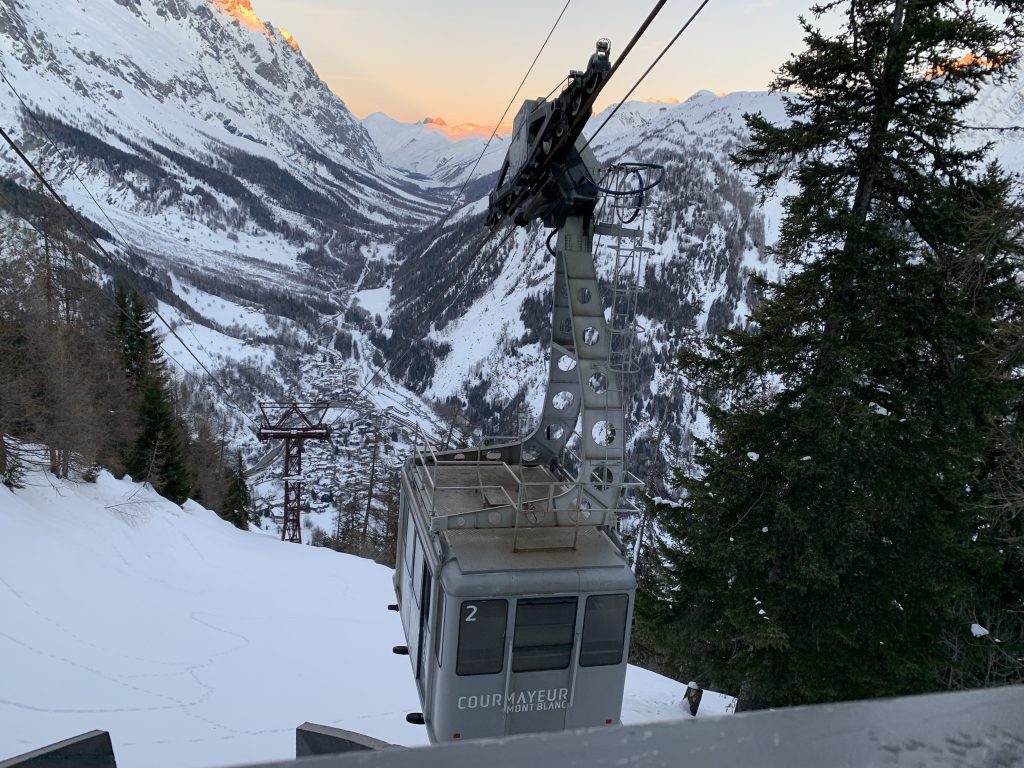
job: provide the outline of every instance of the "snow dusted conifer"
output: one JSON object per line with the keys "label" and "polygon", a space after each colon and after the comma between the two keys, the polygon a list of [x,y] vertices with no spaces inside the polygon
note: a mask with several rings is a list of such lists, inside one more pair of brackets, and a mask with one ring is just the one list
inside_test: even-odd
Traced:
{"label": "snow dusted conifer", "polygon": [[116,289],[114,299],[116,307],[113,317],[113,331],[124,365],[125,375],[131,382],[136,382],[160,369],[162,364],[159,352],[159,347],[153,327],[153,319],[142,297],[137,291],[133,290],[130,295],[120,285]]}
{"label": "snow dusted conifer", "polygon": [[[1022,397],[1020,326],[1024,304],[1019,272],[1021,212],[1013,203],[1010,184],[962,134],[961,114],[984,81],[1008,77],[1018,60],[1024,22],[1019,0],[843,0],[814,7],[814,22],[804,20],[806,49],[784,64],[773,87],[792,94],[784,127],[750,115],[751,140],[735,159],[767,194],[782,180],[793,183],[776,251],[788,274],[780,283],[762,285],[764,298],[748,331],[728,331],[682,359],[684,370],[701,391],[713,434],[698,446],[698,475],[679,479],[686,495],[684,506],[660,510],[665,537],[660,575],[648,584],[639,612],[645,637],[654,635],[669,667],[722,690],[739,692],[749,705],[782,705],[918,692],[953,685],[949,638],[969,631],[964,612],[979,597],[980,575],[999,581],[998,548],[987,545],[984,490]],[[824,18],[839,31],[829,36],[816,26]]]}
{"label": "snow dusted conifer", "polygon": [[134,291],[128,301],[122,291],[115,296],[118,309],[114,317],[114,332],[121,352],[125,373],[138,400],[137,422],[138,432],[132,446],[128,449],[125,464],[128,473],[136,480],[151,482],[155,490],[166,498],[180,505],[190,497],[191,481],[186,460],[187,441],[183,423],[176,412],[153,324],[152,316],[141,296]]}
{"label": "snow dusted conifer", "polygon": [[248,530],[250,520],[252,516],[252,498],[247,482],[245,469],[241,451],[237,449],[233,465],[225,469],[225,473],[227,486],[222,509],[221,516],[242,530]]}

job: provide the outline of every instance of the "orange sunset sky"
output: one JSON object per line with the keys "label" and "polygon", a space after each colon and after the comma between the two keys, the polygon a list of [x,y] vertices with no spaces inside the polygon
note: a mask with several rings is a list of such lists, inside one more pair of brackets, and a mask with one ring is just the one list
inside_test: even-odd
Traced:
{"label": "orange sunset sky", "polygon": [[[379,110],[408,123],[429,116],[442,118],[449,124],[471,123],[495,125],[564,5],[563,0],[251,0],[254,12],[263,20],[290,32],[321,77],[359,118]],[[631,98],[683,100],[700,88],[720,92],[766,89],[774,70],[793,52],[801,49],[801,31],[796,17],[810,6],[810,0],[712,0]],[[573,69],[583,69],[598,37],[611,38],[613,62],[655,4],[654,0],[572,0],[507,118],[509,122],[523,99],[546,95]],[[597,111],[621,98],[700,3],[690,0],[670,0],[599,98]]]}

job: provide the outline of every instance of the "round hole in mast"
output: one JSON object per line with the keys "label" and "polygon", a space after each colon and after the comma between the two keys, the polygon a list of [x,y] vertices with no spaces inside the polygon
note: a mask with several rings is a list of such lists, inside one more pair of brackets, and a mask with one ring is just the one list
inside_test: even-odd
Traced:
{"label": "round hole in mast", "polygon": [[584,343],[588,346],[594,346],[600,341],[601,335],[597,328],[589,326],[584,331],[583,338]]}
{"label": "round hole in mast", "polygon": [[614,425],[606,421],[599,421],[592,427],[592,436],[595,442],[601,446],[608,446],[614,443],[616,435],[616,430]]}
{"label": "round hole in mast", "polygon": [[577,361],[570,355],[563,354],[560,358],[557,364],[559,369],[564,372],[572,371],[577,366]]}
{"label": "round hole in mast", "polygon": [[563,410],[569,407],[573,403],[574,399],[573,394],[567,390],[561,390],[552,397],[552,406],[557,410]]}
{"label": "round hole in mast", "polygon": [[603,394],[607,391],[608,385],[608,381],[607,377],[603,372],[597,371],[589,378],[588,383],[591,389],[597,394]]}

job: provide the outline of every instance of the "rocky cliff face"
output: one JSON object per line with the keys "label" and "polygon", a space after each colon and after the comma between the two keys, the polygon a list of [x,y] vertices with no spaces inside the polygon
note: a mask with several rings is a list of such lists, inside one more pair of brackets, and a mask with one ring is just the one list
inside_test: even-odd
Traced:
{"label": "rocky cliff face", "polygon": [[[219,340],[200,352],[214,370],[250,358],[264,396],[298,386],[299,350],[334,344],[334,333],[358,313],[356,293],[387,283],[394,241],[422,227],[438,217],[447,188],[388,166],[363,126],[322,82],[291,36],[257,17],[248,0],[6,0],[0,4],[0,56],[8,83],[0,83],[0,121],[71,205],[102,228],[116,262],[100,268],[134,274],[151,295],[174,308],[172,315],[198,324],[191,337],[213,332]],[[44,213],[33,210],[35,181],[11,152],[0,158],[5,183],[0,213],[37,220]]]}
{"label": "rocky cliff face", "polygon": [[332,157],[345,158],[373,169],[381,159],[366,132],[340,100],[330,92],[288,36],[256,16],[247,0],[74,0],[70,2],[11,0],[0,6],[0,30],[6,61],[20,66],[14,78],[25,84],[35,108],[92,122],[99,132],[130,128],[135,135],[184,145],[191,139],[226,140],[224,133],[284,152],[307,143]]}

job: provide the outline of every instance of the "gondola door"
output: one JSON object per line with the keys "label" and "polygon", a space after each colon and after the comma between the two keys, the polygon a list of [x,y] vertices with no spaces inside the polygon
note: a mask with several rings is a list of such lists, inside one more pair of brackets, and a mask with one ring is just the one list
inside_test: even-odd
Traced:
{"label": "gondola door", "polygon": [[415,523],[410,515],[404,515],[401,534],[402,555],[398,563],[397,581],[400,599],[400,613],[406,639],[406,646],[421,695],[421,702],[427,684],[425,669],[429,657],[431,632],[430,627],[430,610],[433,586],[429,563],[427,561],[428,551],[419,537]]}
{"label": "gondola door", "polygon": [[425,686],[427,681],[424,669],[426,664],[429,660],[430,638],[430,612],[432,587],[432,580],[429,568],[425,562],[422,570],[421,591],[421,605],[419,617],[418,646],[416,658],[416,677]]}
{"label": "gondola door", "polygon": [[579,638],[577,632],[578,596],[561,596],[557,597],[525,598],[516,601],[511,653],[505,701],[506,734],[563,730],[572,695],[574,671],[578,663]]}

